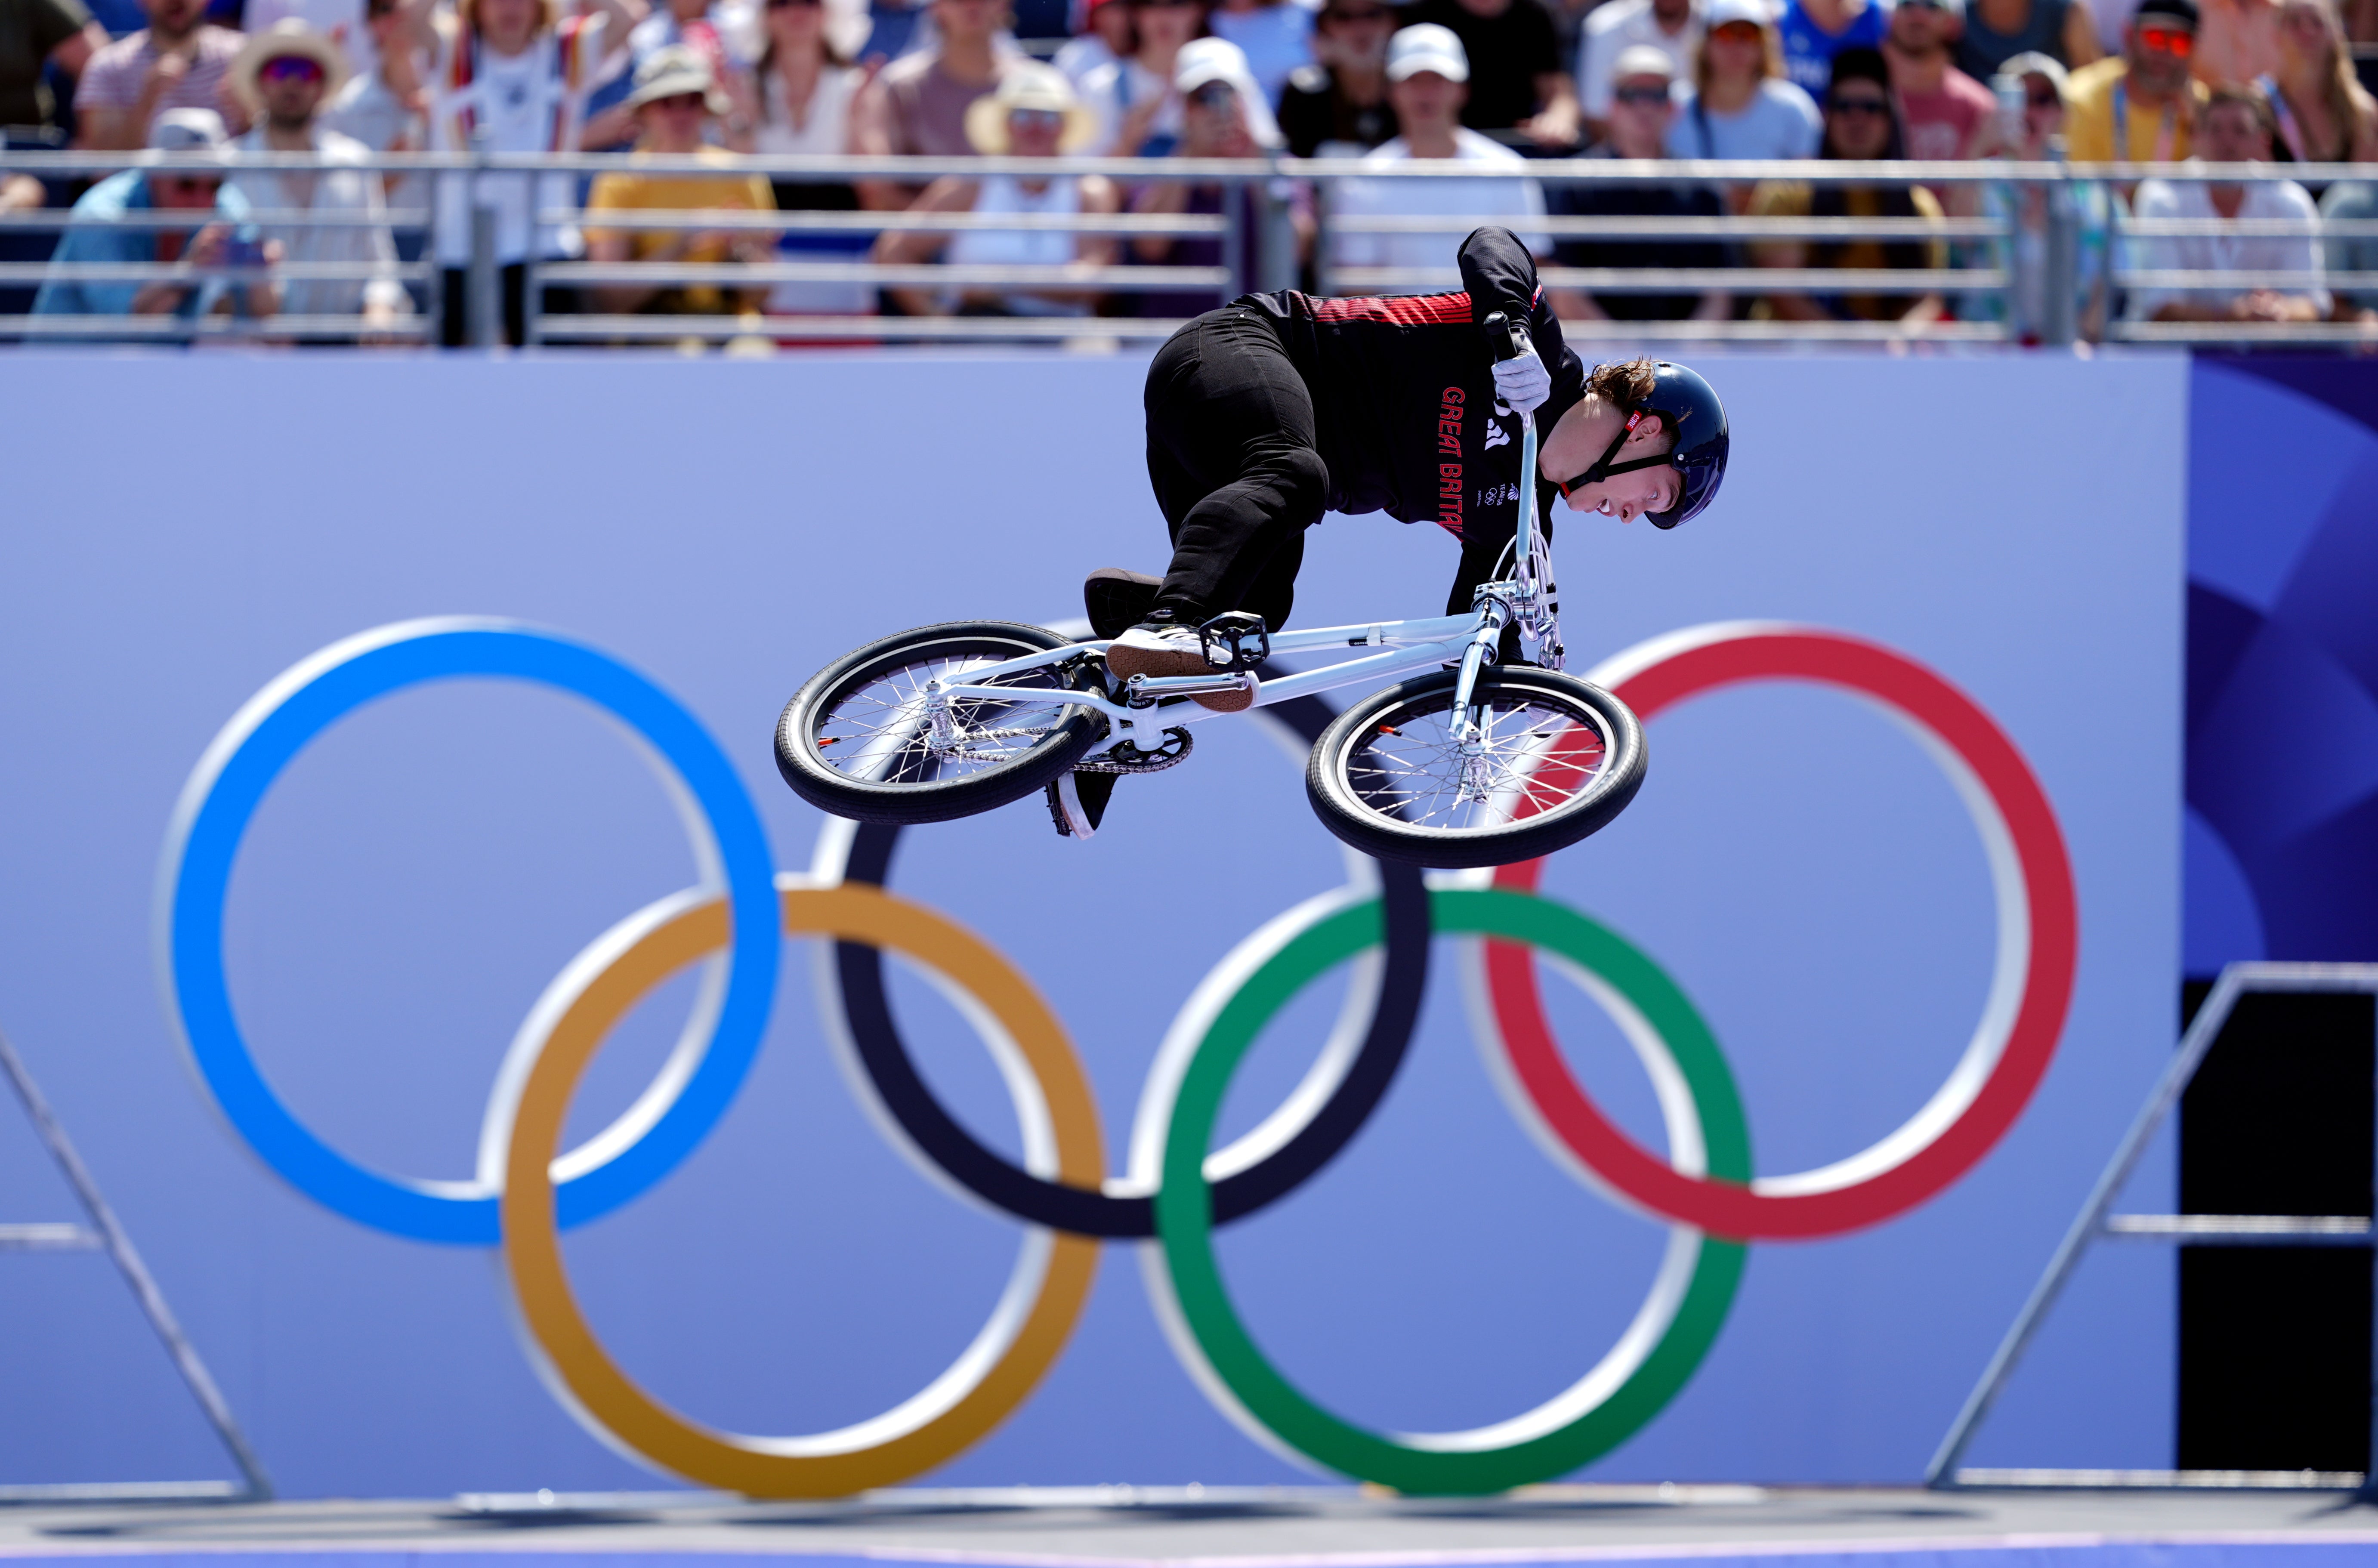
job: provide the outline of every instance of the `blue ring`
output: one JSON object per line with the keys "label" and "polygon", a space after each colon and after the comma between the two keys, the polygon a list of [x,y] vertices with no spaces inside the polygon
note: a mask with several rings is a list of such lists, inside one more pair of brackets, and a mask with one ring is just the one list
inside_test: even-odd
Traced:
{"label": "blue ring", "polygon": [[270,784],[302,748],[330,724],[372,700],[427,681],[473,676],[519,679],[575,694],[630,725],[667,760],[708,819],[727,882],[733,936],[729,981],[708,1047],[675,1099],[639,1140],[558,1187],[558,1221],[565,1228],[595,1218],[636,1198],[676,1167],[715,1127],[737,1094],[758,1050],[772,1006],[780,951],[772,854],[753,804],[731,764],[694,715],[643,675],[593,647],[514,622],[454,617],[403,623],[352,637],[301,664],[260,692],[218,736],[185,789],[166,848],[160,937],[168,999],[198,1073],[223,1116],[263,1161],[301,1192],[353,1221],[414,1240],[487,1246],[499,1241],[498,1198],[466,1184],[386,1177],[345,1158],[298,1121],[259,1072],[231,1007],[222,960],[222,916],[229,876],[245,832]]}

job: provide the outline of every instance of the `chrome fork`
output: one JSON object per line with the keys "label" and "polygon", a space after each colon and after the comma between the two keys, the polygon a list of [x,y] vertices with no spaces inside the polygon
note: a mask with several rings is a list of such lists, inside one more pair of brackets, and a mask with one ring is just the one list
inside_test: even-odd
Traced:
{"label": "chrome fork", "polygon": [[1472,700],[1480,670],[1495,657],[1501,633],[1514,616],[1509,596],[1516,585],[1509,583],[1483,584],[1476,596],[1482,621],[1463,654],[1453,699],[1457,748],[1461,765],[1461,794],[1471,803],[1484,803],[1494,788],[1493,771],[1486,751],[1486,735]]}

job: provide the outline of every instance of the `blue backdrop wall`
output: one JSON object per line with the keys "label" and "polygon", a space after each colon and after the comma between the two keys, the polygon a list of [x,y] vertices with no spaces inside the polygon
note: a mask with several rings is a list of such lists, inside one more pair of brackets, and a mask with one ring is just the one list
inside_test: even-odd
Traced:
{"label": "blue backdrop wall", "polygon": [[[2378,956],[2378,380],[2359,362],[2257,357],[2196,362],[2192,400],[2186,862],[2186,967],[2203,976],[2236,960],[2367,961]],[[2267,431],[2275,449],[2249,454],[2235,432]]]}
{"label": "blue backdrop wall", "polygon": [[[610,650],[679,694],[727,748],[787,868],[808,864],[823,821],[772,776],[767,736],[784,697],[828,657],[889,629],[955,616],[1073,616],[1085,569],[1162,563],[1162,533],[1139,467],[1136,361],[848,355],[753,364],[245,357],[25,359],[0,396],[10,524],[0,537],[0,1011],[289,1494],[644,1485],[546,1394],[514,1338],[486,1253],[396,1240],[338,1219],[278,1182],[210,1114],[162,1019],[150,937],[159,854],[176,794],[216,730],[278,671],[358,629],[424,614],[498,614],[561,628]],[[2177,1002],[2186,364],[2173,359],[1946,363],[1843,358],[1716,365],[1738,437],[1725,499],[1673,535],[1579,519],[1560,535],[1570,643],[1590,661],[1673,628],[1740,616],[1803,621],[1873,638],[1936,668],[1989,710],[2038,772],[2072,851],[2082,917],[2079,981],[2060,1054],[2028,1112],[1988,1159],[1938,1200],[1870,1231],[1758,1249],[1717,1347],[1682,1395],[1595,1477],[1844,1480],[1916,1477],[2173,1040]],[[571,700],[514,684],[448,682],[374,703],[305,750],[268,796],[234,874],[227,919],[231,992],[270,1080],[326,1140],[383,1170],[467,1177],[492,1074],[526,1009],[571,954],[619,918],[695,879],[665,795],[610,724]],[[1989,975],[1993,919],[1985,858],[1955,795],[1903,729],[1839,692],[1771,684],[1710,695],[1653,722],[1651,782],[1618,824],[1553,862],[1545,888],[1641,944],[1706,1013],[1742,1087],[1762,1171],[1822,1165],[1886,1133],[1932,1093],[1970,1035]],[[569,1241],[578,1291],[619,1359],[678,1406],[745,1431],[817,1431],[904,1400],[967,1344],[1003,1285],[1017,1233],[912,1172],[857,1107],[822,1040],[805,962],[790,954],[760,1065],[717,1133],[656,1191]],[[1412,1430],[1499,1420],[1566,1386],[1626,1326],[1653,1274],[1664,1232],[1572,1183],[1511,1122],[1471,1047],[1451,965],[1439,964],[1403,1075],[1351,1150],[1294,1196],[1227,1235],[1221,1259],[1255,1334],[1309,1390],[1357,1419]],[[1282,748],[1252,725],[1219,725],[1188,767],[1125,784],[1095,844],[1061,843],[1036,805],[907,835],[894,884],[981,932],[1044,989],[1085,1057],[1116,1151],[1164,1023],[1207,968],[1257,923],[1347,877]],[[25,1481],[217,1472],[222,1462],[103,1262],[16,1258],[0,1296],[0,1478]],[[1249,1481],[1297,1475],[1217,1415],[1171,1357],[1130,1259],[1112,1248],[1074,1342],[1013,1420],[929,1478],[945,1483]],[[2163,1465],[2170,1452],[2169,1263],[2148,1253],[2094,1262],[1976,1450],[1975,1463]],[[1433,611],[1452,562],[1439,533],[1335,518],[1315,533],[1298,607],[1306,624]],[[998,1077],[955,1012],[905,981],[895,991],[931,1081],[988,1143],[1018,1146]],[[1555,985],[1553,1010],[1576,1071],[1637,1135],[1659,1145],[1654,1100],[1614,1027]],[[582,1136],[634,1099],[689,1005],[679,984],[643,1006],[603,1056],[573,1115]],[[1267,1032],[1225,1113],[1226,1133],[1256,1122],[1303,1071],[1337,1000],[1330,976]],[[67,1218],[68,1200],[13,1119],[0,1112],[0,1218]]]}

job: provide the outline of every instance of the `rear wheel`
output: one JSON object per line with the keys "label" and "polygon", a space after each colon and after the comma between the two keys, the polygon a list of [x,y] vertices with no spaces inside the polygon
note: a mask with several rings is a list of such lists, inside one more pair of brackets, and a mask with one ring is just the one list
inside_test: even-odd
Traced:
{"label": "rear wheel", "polygon": [[[922,824],[978,814],[1030,796],[1063,772],[1107,731],[1105,717],[1073,698],[1099,685],[1095,658],[969,682],[967,672],[1068,644],[1069,640],[1033,626],[985,621],[948,623],[904,632],[857,650],[813,676],[787,703],[776,729],[775,755],[787,784],[804,799],[835,815],[871,823]],[[935,683],[991,685],[1015,693],[1014,698],[939,698]]]}
{"label": "rear wheel", "polygon": [[1458,677],[1449,671],[1413,679],[1352,705],[1333,723],[1315,746],[1307,768],[1308,798],[1325,825],[1346,844],[1379,858],[1447,868],[1489,867],[1535,858],[1575,844],[1615,819],[1639,789],[1647,761],[1641,725],[1626,705],[1598,687],[1553,671],[1507,665],[1480,671],[1467,715],[1478,724],[1478,746],[1469,756],[1462,749],[1463,713],[1451,706]]}

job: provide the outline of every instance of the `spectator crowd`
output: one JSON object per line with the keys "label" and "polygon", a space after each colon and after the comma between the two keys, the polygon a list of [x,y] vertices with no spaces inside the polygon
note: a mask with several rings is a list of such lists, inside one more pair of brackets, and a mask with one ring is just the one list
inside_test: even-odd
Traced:
{"label": "spectator crowd", "polygon": [[[128,169],[84,183],[0,173],[0,211],[70,206],[57,235],[0,230],[9,257],[47,257],[54,269],[1,311],[65,317],[272,317],[293,340],[413,333],[460,344],[475,249],[492,248],[503,336],[526,334],[531,289],[544,314],[745,318],[797,341],[800,317],[1193,315],[1273,275],[1285,254],[1309,285],[1411,293],[1451,277],[1449,256],[1467,224],[1509,226],[1555,273],[1564,317],[1604,321],[1928,322],[2002,317],[2020,335],[2074,322],[2378,322],[2378,240],[2312,232],[2322,218],[2378,226],[2378,182],[2287,178],[2286,163],[2378,162],[2378,107],[2356,73],[2353,30],[2378,30],[2378,0],[1075,0],[1066,37],[1024,37],[1011,0],[0,0],[0,105],[10,148],[153,149],[183,155],[172,170]],[[1124,159],[1343,159],[1352,172],[1326,182],[1015,172],[1008,165],[906,179],[880,162],[860,178],[754,174],[739,155],[1047,159],[1075,152]],[[2124,161],[2185,176],[2199,162],[2271,166],[2228,183],[2168,176],[2053,185],[1895,177],[1886,167],[1791,181],[1727,163]],[[464,175],[376,173],[369,156],[427,151],[606,154],[598,172]],[[1594,183],[1594,161],[1698,160],[1691,176]],[[310,155],[306,169],[241,167],[227,151]],[[1959,286],[1961,272],[2004,269],[2024,285],[2006,292]],[[85,264],[155,264],[159,277],[124,282]],[[571,288],[538,268],[595,263]],[[2248,288],[2197,284],[2196,272],[2259,280]],[[2040,258],[2060,234],[2072,263],[2055,269]]]}

